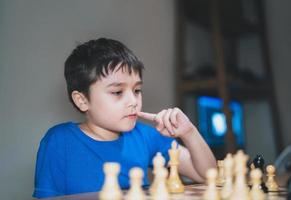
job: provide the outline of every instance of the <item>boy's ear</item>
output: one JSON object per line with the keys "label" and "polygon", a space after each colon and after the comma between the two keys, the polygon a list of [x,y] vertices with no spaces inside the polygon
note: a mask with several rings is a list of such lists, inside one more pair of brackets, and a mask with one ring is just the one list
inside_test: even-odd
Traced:
{"label": "boy's ear", "polygon": [[71,96],[74,103],[79,109],[80,111],[85,112],[88,110],[88,101],[84,94],[80,92],[75,90],[75,91],[72,92]]}

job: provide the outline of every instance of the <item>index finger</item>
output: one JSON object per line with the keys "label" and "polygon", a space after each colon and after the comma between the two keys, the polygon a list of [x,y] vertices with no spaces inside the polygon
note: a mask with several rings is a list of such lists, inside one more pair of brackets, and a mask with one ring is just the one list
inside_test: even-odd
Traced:
{"label": "index finger", "polygon": [[156,114],[144,112],[138,112],[137,115],[142,118],[146,120],[153,121],[155,121],[156,117]]}

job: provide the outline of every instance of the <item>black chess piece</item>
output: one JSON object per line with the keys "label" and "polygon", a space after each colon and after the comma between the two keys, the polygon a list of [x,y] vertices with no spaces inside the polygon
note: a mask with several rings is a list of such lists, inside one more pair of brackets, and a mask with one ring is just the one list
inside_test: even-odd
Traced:
{"label": "black chess piece", "polygon": [[262,172],[263,174],[264,172],[264,168],[265,162],[262,156],[263,155],[257,155],[253,161],[254,166],[255,168],[259,168]]}
{"label": "black chess piece", "polygon": [[[259,168],[264,175],[265,172],[265,160],[264,160],[262,155],[257,155],[253,161],[253,165],[255,168]],[[261,189],[265,192],[263,193],[267,193],[268,191],[268,189],[265,184],[263,180],[262,182],[261,185]]]}
{"label": "black chess piece", "polygon": [[290,160],[286,162],[285,165],[286,172],[289,173],[291,172],[291,160]]}
{"label": "black chess piece", "polygon": [[291,177],[290,177],[287,182],[287,199],[290,200],[291,200]]}

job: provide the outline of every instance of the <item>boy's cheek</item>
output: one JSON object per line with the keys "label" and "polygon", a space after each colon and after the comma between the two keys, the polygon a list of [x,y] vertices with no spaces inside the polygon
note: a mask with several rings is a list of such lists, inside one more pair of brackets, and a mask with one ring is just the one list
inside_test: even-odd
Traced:
{"label": "boy's cheek", "polygon": [[141,104],[137,107],[137,111],[140,112],[142,109],[142,104]]}
{"label": "boy's cheek", "polygon": [[142,99],[139,99],[137,103],[136,111],[137,109],[137,111],[141,111],[142,107]]}

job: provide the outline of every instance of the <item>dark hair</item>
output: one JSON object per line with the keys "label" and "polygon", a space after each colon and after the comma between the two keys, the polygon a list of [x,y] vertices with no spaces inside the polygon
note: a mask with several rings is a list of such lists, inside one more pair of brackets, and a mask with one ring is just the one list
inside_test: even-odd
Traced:
{"label": "dark hair", "polygon": [[87,42],[76,47],[72,52],[65,62],[65,68],[64,73],[67,85],[67,90],[70,100],[73,104],[75,106],[72,99],[71,94],[74,90],[81,92],[89,99],[89,89],[90,85],[94,83],[102,77],[106,77],[110,71],[114,71],[117,66],[120,68],[127,68],[130,74],[134,71],[134,72],[139,74],[140,78],[142,78],[142,71],[144,67],[142,62],[133,54],[133,52],[120,42],[112,39],[101,38],[96,40],[91,40]]}

